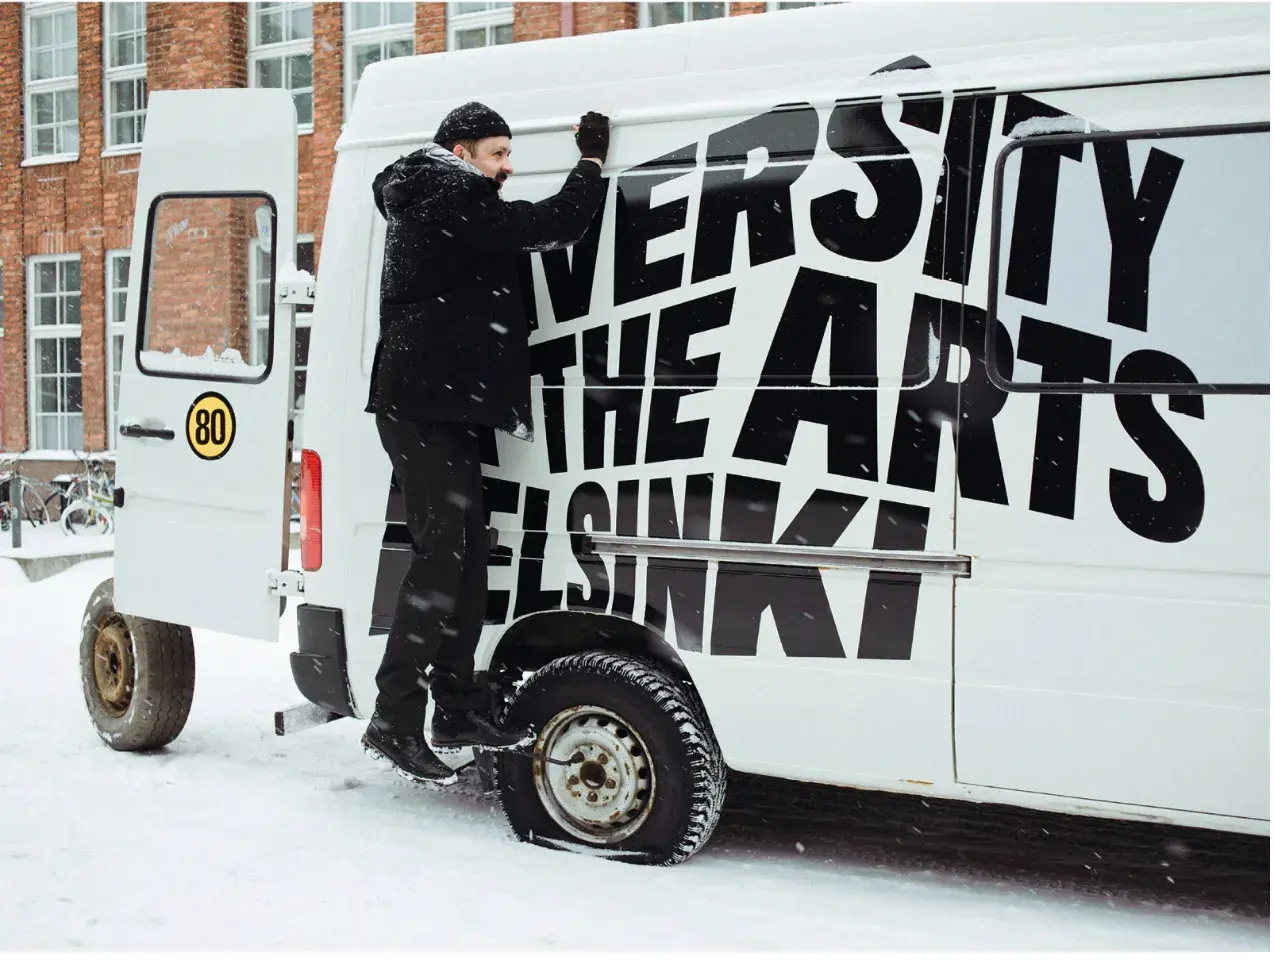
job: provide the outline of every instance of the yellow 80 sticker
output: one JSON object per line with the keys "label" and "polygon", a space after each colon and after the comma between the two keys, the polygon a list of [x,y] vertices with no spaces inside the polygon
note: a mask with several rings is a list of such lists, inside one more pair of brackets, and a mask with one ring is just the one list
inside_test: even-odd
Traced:
{"label": "yellow 80 sticker", "polygon": [[200,458],[206,460],[219,459],[227,453],[233,443],[236,427],[234,413],[228,401],[221,394],[209,391],[197,397],[189,409],[186,424],[186,436],[191,449]]}

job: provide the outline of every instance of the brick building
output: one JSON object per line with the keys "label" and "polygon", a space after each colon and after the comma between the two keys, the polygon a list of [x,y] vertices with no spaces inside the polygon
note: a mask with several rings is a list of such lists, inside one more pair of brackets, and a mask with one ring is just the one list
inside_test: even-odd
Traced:
{"label": "brick building", "polygon": [[[682,20],[761,13],[814,4],[765,2],[669,3],[401,3],[397,2],[81,3],[46,0],[0,6],[0,231],[0,451],[24,451],[53,470],[64,451],[112,449],[134,202],[148,91],[261,85],[290,89],[300,122],[298,264],[313,271],[319,249],[337,138],[365,65],[386,58],[621,29],[654,28]],[[240,313],[254,310],[261,255],[238,227],[238,267],[228,273],[220,309]],[[298,315],[298,406],[302,407],[309,321]]]}

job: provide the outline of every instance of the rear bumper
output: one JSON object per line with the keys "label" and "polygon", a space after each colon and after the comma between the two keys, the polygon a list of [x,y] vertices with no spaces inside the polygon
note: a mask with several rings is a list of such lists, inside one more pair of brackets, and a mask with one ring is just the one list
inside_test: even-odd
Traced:
{"label": "rear bumper", "polygon": [[290,655],[293,677],[298,690],[309,701],[333,713],[348,717],[355,716],[348,676],[346,648],[342,613],[339,609],[306,604],[297,607],[298,629],[298,651]]}

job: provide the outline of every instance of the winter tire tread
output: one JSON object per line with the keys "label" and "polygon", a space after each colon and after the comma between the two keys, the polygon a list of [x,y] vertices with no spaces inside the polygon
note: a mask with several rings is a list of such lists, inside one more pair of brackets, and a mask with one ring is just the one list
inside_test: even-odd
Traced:
{"label": "winter tire tread", "polygon": [[121,751],[141,751],[157,749],[171,743],[183,730],[192,707],[195,678],[195,659],[192,633],[189,627],[120,614],[131,636],[137,678],[129,706],[121,718],[112,717],[100,707],[92,671],[93,642],[99,623],[113,611],[113,580],[99,587],[90,600],[82,626],[81,667],[83,690],[87,708],[100,738],[113,749]]}
{"label": "winter tire tread", "polygon": [[[673,678],[653,659],[604,651],[588,651],[555,659],[535,673],[519,688],[509,706],[509,713],[516,710],[520,702],[564,678],[604,677],[635,690],[668,718],[678,731],[688,782],[689,808],[679,835],[669,849],[647,855],[624,857],[626,861],[668,866],[680,863],[699,851],[710,837],[718,822],[725,796],[726,768],[722,754],[699,698],[688,684]],[[510,802],[502,793],[502,807],[511,830],[523,836]],[[503,765],[518,761],[499,759],[493,764],[495,787],[500,790]],[[526,830],[524,839],[542,843],[545,839]],[[539,803],[538,797],[527,802]]]}

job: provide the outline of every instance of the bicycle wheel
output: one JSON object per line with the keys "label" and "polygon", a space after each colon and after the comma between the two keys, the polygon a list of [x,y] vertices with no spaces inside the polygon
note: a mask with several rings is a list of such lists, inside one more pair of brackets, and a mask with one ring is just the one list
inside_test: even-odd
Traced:
{"label": "bicycle wheel", "polygon": [[62,514],[61,523],[64,533],[74,536],[102,536],[110,534],[113,530],[113,521],[110,515],[94,504],[83,500],[76,500],[69,504]]}

